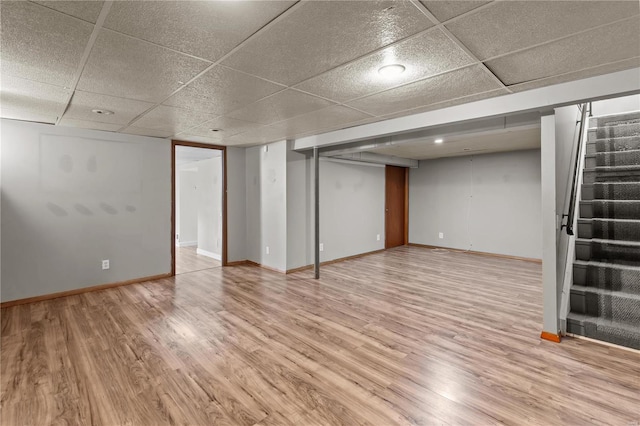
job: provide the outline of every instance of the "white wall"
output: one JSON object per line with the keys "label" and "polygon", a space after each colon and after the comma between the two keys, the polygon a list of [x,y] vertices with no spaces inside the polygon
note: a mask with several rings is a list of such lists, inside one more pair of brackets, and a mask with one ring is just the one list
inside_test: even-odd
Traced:
{"label": "white wall", "polygon": [[[171,145],[169,140],[6,120],[2,120],[2,157],[1,161],[2,187],[2,250],[2,301],[6,301],[161,274],[170,272]],[[102,259],[110,259],[111,268],[103,272],[101,265]]]}
{"label": "white wall", "polygon": [[[287,144],[285,140],[267,145],[267,151],[263,146],[246,149],[247,213],[247,259],[252,261],[284,272],[287,267],[286,237],[287,233],[286,200],[286,154]],[[269,255],[265,252],[269,246]]]}
{"label": "white wall", "polygon": [[288,270],[310,265],[313,261],[314,200],[313,193],[313,160],[302,154],[289,149],[287,153],[287,264]]}
{"label": "white wall", "polygon": [[198,169],[197,174],[197,232],[198,250],[200,254],[211,255],[217,259],[221,259],[222,245],[222,157],[218,156],[210,159],[197,162],[192,164]]}
{"label": "white wall", "polygon": [[[383,249],[385,245],[384,239],[385,231],[385,168],[376,166],[348,164],[329,161],[320,161],[320,241],[325,247],[320,257],[320,261],[327,261]],[[379,233],[380,240],[375,239]]]}
{"label": "white wall", "polygon": [[196,168],[192,170],[177,170],[176,177],[176,227],[177,241],[179,246],[186,246],[197,245],[198,239],[198,197],[197,188],[198,184],[197,179],[198,173]]}
{"label": "white wall", "polygon": [[226,179],[227,177],[227,259],[230,262],[247,260],[246,243],[247,218],[246,199],[246,168],[245,148],[228,147],[226,150],[227,161]]}
{"label": "white wall", "polygon": [[[410,169],[409,188],[409,241],[413,243],[540,259],[541,255],[541,166],[539,149],[504,153],[449,158],[421,161],[419,169]],[[444,239],[439,238],[440,231],[444,234]]]}
{"label": "white wall", "polygon": [[640,111],[640,95],[629,96],[616,98],[593,102],[592,106],[593,116],[616,114],[624,112]]}

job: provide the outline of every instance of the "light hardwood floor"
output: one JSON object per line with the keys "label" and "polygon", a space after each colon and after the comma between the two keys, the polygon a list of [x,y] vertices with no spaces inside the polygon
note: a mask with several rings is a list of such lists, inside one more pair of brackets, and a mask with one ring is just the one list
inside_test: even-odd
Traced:
{"label": "light hardwood floor", "polygon": [[210,425],[305,425],[486,424],[576,425],[597,424],[635,425],[640,419],[640,354],[569,337],[559,344],[539,340],[541,317],[541,268],[538,264],[459,253],[437,254],[426,248],[404,247],[324,267],[320,281],[311,280],[311,270],[287,276],[250,266],[208,269],[168,279],[2,309],[1,399],[3,425],[91,424],[102,425],[152,425],[175,424]]}
{"label": "light hardwood floor", "polygon": [[210,257],[202,255],[198,255],[196,247],[176,247],[176,274],[188,273],[221,266],[221,262]]}

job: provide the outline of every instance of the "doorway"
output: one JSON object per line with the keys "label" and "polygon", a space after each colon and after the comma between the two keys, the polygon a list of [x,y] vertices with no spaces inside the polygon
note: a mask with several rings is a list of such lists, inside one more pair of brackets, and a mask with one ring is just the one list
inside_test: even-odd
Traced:
{"label": "doorway", "polygon": [[385,246],[386,249],[408,244],[408,168],[387,165],[385,169]]}
{"label": "doorway", "polygon": [[188,142],[172,141],[172,216],[171,221],[172,233],[172,275],[199,271],[226,265],[226,151],[224,147]]}

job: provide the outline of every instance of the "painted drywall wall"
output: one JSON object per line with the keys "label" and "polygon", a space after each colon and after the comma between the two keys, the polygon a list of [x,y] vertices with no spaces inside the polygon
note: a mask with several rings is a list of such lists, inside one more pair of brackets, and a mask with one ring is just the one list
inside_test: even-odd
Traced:
{"label": "painted drywall wall", "polygon": [[[171,146],[169,140],[6,120],[2,120],[2,195],[2,251],[2,301],[6,301],[161,274],[170,272],[170,246],[172,239],[170,227],[171,201]],[[102,259],[110,259],[110,270],[101,270]]]}
{"label": "painted drywall wall", "polygon": [[226,175],[227,181],[227,260],[230,262],[242,261],[247,259],[246,246],[247,215],[246,202],[246,161],[244,148],[229,147],[226,149],[227,165]]}
{"label": "painted drywall wall", "polygon": [[[287,270],[293,269],[313,264],[314,207],[313,190],[313,161],[305,155],[289,149],[287,155]],[[293,143],[289,142],[290,149]]]}
{"label": "painted drywall wall", "polygon": [[197,188],[198,184],[197,180],[198,172],[195,168],[192,170],[178,170],[176,174],[176,224],[177,244],[182,247],[187,246],[196,246],[198,242],[198,197]]}
{"label": "painted drywall wall", "polygon": [[198,253],[212,257],[221,260],[222,236],[222,157],[218,156],[210,159],[197,162],[193,164],[197,169],[197,229]]}
{"label": "painted drywall wall", "polygon": [[[384,248],[385,214],[385,168],[373,165],[348,164],[330,161],[320,161],[320,242],[324,247],[324,251],[319,254],[321,262],[337,259],[382,249]],[[376,239],[380,234],[380,240]]]}
{"label": "painted drywall wall", "polygon": [[[419,168],[410,170],[409,191],[409,242],[415,243],[537,259],[541,259],[541,167],[539,150],[522,151],[421,161]],[[445,238],[439,239],[439,233]]]}
{"label": "painted drywall wall", "polygon": [[615,98],[594,102],[592,104],[592,112],[594,116],[617,114],[623,112],[640,111],[640,95],[633,95],[629,96]]}
{"label": "painted drywall wall", "polygon": [[285,140],[263,146],[246,149],[247,215],[247,259],[284,272],[287,266],[286,237],[287,233],[286,200],[286,156],[287,144]]}

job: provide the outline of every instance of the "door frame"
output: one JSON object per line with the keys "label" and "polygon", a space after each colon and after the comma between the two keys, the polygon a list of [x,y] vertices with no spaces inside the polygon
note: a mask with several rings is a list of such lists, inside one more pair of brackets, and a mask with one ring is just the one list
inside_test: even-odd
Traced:
{"label": "door frame", "polygon": [[218,150],[222,152],[222,245],[221,262],[223,267],[228,265],[227,256],[227,152],[225,146],[177,140],[172,140],[171,153],[171,247],[171,276],[175,276],[176,266],[176,248],[175,244],[176,220],[176,186],[175,182],[176,178],[176,146],[182,146]]}
{"label": "door frame", "polygon": [[[409,167],[399,166],[393,166],[396,167],[402,167],[405,169],[404,186],[404,203],[403,232],[404,230],[403,241],[404,239],[403,245],[409,245],[409,178]],[[386,193],[386,168],[390,165],[385,165],[385,249],[389,249],[388,242],[386,237],[387,229],[388,207]]]}

